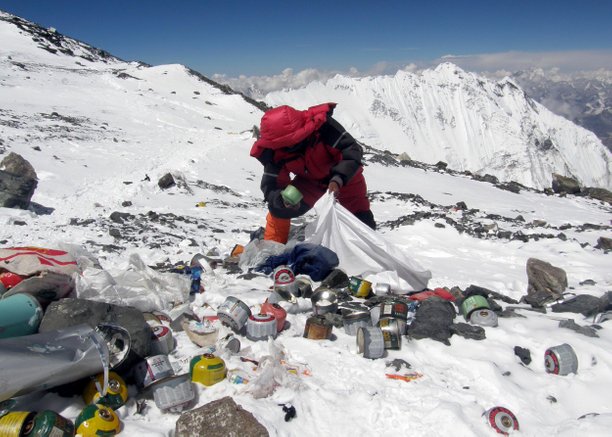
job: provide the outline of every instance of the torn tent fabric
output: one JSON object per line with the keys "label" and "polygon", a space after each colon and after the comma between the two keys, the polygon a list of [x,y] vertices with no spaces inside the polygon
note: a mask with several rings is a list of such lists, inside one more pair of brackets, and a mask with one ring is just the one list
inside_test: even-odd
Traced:
{"label": "torn tent fabric", "polygon": [[314,205],[319,219],[307,229],[306,242],[314,244],[319,244],[330,249],[337,254],[340,262],[339,266],[348,276],[360,276],[372,282],[385,282],[390,283],[391,289],[395,292],[421,291],[427,288],[428,281],[432,278],[431,272],[425,269],[412,259],[399,247],[385,240],[383,236],[363,223],[335,200],[332,194],[327,193]]}
{"label": "torn tent fabric", "polygon": [[266,261],[255,268],[256,271],[260,271],[267,274],[271,274],[275,268],[281,265],[287,265],[292,269],[295,274],[303,274],[307,275],[314,281],[322,281],[339,263],[338,256],[331,250],[320,245],[306,243],[302,243],[296,245],[293,249],[276,256],[272,256],[266,259]]}

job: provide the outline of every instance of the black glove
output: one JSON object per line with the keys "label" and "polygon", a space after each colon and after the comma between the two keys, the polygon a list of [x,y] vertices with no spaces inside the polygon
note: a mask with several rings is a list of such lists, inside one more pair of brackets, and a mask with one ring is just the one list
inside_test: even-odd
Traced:
{"label": "black glove", "polygon": [[273,216],[280,218],[295,218],[300,216],[310,209],[303,201],[294,206],[287,205],[281,195],[281,189],[270,192],[267,197],[268,207]]}

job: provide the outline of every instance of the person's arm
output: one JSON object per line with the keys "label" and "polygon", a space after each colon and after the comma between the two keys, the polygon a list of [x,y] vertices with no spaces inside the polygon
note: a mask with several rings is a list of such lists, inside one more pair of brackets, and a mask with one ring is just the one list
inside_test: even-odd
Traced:
{"label": "person's arm", "polygon": [[330,183],[334,182],[338,185],[338,189],[347,183],[355,174],[362,164],[363,150],[362,146],[343,128],[343,126],[330,116],[329,116],[325,124],[320,128],[319,132],[325,143],[342,152],[342,160],[331,169],[331,174]]}

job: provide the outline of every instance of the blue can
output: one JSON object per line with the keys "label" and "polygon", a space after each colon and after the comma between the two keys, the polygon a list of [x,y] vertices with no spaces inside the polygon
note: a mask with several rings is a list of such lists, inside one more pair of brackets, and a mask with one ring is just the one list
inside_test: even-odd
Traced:
{"label": "blue can", "polygon": [[9,338],[29,335],[37,333],[41,321],[43,316],[43,311],[41,305],[32,295],[24,293],[18,293],[0,300],[0,338]]}

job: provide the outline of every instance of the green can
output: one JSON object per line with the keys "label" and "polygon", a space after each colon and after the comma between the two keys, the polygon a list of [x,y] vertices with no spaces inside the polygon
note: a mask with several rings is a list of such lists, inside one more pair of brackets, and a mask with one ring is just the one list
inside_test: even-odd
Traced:
{"label": "green can", "polygon": [[44,410],[35,416],[30,430],[26,430],[23,436],[32,437],[73,437],[75,434],[75,427],[72,421],[50,410]]}
{"label": "green can", "polygon": [[473,295],[466,298],[461,305],[461,311],[466,321],[469,321],[470,316],[475,310],[482,309],[489,309],[489,305],[487,300],[484,296],[478,295]]}
{"label": "green can", "polygon": [[301,192],[293,185],[287,185],[285,189],[280,193],[285,202],[289,204],[294,206],[298,204],[302,200],[303,196]]}
{"label": "green can", "polygon": [[349,283],[348,288],[353,296],[362,298],[366,298],[370,295],[372,286],[371,282],[355,276],[349,277]]}

